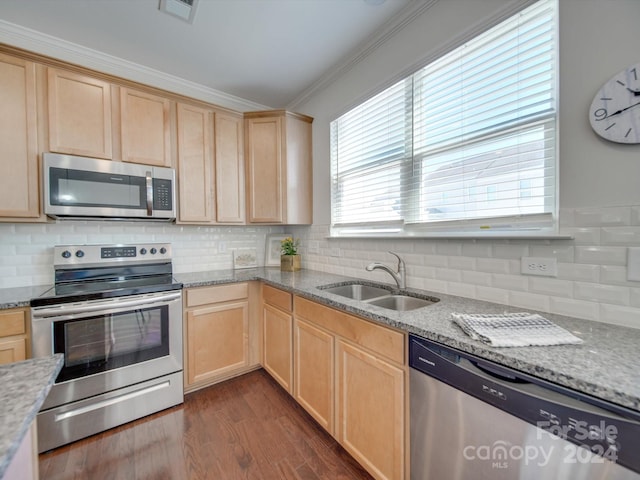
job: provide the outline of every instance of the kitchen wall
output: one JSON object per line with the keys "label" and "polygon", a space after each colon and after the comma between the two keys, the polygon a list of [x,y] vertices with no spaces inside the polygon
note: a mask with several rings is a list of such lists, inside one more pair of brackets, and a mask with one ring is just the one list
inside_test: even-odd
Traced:
{"label": "kitchen wall", "polygon": [[[351,107],[442,52],[487,21],[505,14],[518,3],[501,0],[441,0],[405,26],[387,41],[327,87],[292,108],[314,117],[314,227],[296,228],[293,232],[303,240],[303,267],[384,281],[392,280],[383,272],[365,272],[364,266],[372,260],[394,263],[387,250],[400,251],[408,263],[408,286],[496,302],[640,328],[640,282],[626,282],[627,246],[640,246],[640,145],[619,145],[602,140],[590,130],[587,114],[593,96],[605,81],[627,66],[639,62],[637,28],[640,17],[640,0],[559,0],[559,54],[560,74],[559,97],[560,233],[573,235],[575,240],[415,240],[329,239],[330,207],[329,122]],[[557,278],[522,276],[520,272],[520,256],[557,257],[559,273]]]}
{"label": "kitchen wall", "polygon": [[283,233],[284,227],[184,226],[172,224],[131,222],[66,221],[58,223],[38,224],[0,224],[0,288],[8,288],[35,285],[45,285],[53,283],[53,246],[68,244],[107,244],[145,242],[171,242],[173,249],[173,268],[175,273],[227,269],[233,267],[232,250],[243,248],[255,248],[259,265],[264,265],[265,240],[268,233]]}

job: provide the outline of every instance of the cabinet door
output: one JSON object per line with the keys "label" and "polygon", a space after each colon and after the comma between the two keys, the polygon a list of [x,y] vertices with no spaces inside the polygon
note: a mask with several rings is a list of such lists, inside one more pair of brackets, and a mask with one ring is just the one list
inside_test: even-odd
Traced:
{"label": "cabinet door", "polygon": [[405,445],[405,403],[404,399],[405,381],[405,371],[393,365],[343,341],[337,340],[337,374],[338,420],[337,433],[339,442],[377,479],[404,479]]}
{"label": "cabinet door", "polygon": [[26,338],[16,338],[6,339],[0,338],[0,365],[21,361],[26,359]]}
{"label": "cabinet door", "polygon": [[215,113],[215,127],[214,131],[215,145],[215,171],[216,187],[215,191],[216,205],[216,223],[245,223],[245,189],[243,147],[243,124],[241,118],[230,115]]}
{"label": "cabinet door", "polygon": [[48,68],[49,144],[49,151],[109,159],[112,159],[111,102],[111,84],[87,76],[61,70]]}
{"label": "cabinet door", "polygon": [[179,104],[177,110],[178,136],[178,172],[179,194],[179,220],[185,222],[209,223],[213,222],[214,217],[212,201],[213,187],[212,128],[212,111],[184,104]]}
{"label": "cabinet door", "polygon": [[248,333],[248,301],[227,303],[189,311],[187,315],[187,381],[188,385],[210,379],[240,368],[245,367],[249,364]]}
{"label": "cabinet door", "polygon": [[263,307],[263,353],[264,357],[263,364],[264,368],[278,381],[287,392],[292,393],[292,316],[277,309],[265,303]]}
{"label": "cabinet door", "polygon": [[170,131],[171,103],[169,99],[143,92],[123,87],[120,91],[121,139],[122,161],[167,167],[172,165]]}
{"label": "cabinet door", "polygon": [[323,331],[300,319],[295,319],[294,346],[294,368],[295,376],[294,397],[330,434],[334,435],[334,336]]}
{"label": "cabinet door", "polygon": [[282,117],[267,117],[265,118],[252,118],[246,120],[247,149],[245,153],[247,158],[248,192],[248,221],[254,223],[284,223],[283,207],[284,203],[284,191],[283,186],[284,176],[282,156]]}
{"label": "cabinet door", "polygon": [[39,216],[37,127],[35,73],[35,65],[31,62],[5,55],[0,55],[0,103],[2,110],[0,117],[0,217],[16,217],[33,218]]}

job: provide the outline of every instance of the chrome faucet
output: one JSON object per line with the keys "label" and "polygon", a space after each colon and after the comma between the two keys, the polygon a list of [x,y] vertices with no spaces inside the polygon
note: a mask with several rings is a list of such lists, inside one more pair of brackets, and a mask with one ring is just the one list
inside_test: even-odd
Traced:
{"label": "chrome faucet", "polygon": [[376,269],[380,269],[384,270],[390,274],[394,279],[399,289],[403,289],[406,288],[406,268],[405,263],[398,254],[390,251],[388,252],[398,258],[398,269],[396,273],[391,267],[381,263],[374,262],[366,266],[365,270],[370,272]]}

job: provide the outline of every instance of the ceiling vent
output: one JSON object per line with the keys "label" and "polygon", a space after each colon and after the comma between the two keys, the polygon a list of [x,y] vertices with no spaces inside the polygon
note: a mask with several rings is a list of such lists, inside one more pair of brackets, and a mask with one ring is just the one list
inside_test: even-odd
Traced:
{"label": "ceiling vent", "polygon": [[167,13],[189,23],[193,23],[194,18],[197,6],[199,0],[160,0],[159,9],[163,12]]}

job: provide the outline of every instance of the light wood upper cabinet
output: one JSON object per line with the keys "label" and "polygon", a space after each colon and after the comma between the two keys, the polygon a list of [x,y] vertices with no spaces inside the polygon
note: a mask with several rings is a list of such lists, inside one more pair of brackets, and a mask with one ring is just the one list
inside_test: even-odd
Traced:
{"label": "light wood upper cabinet", "polygon": [[311,118],[303,115],[283,111],[245,112],[245,150],[247,179],[248,223],[279,224],[312,224],[312,191]]}
{"label": "light wood upper cabinet", "polygon": [[16,218],[36,218],[40,216],[39,204],[37,122],[35,64],[12,56],[0,54],[0,103],[2,110],[0,117],[0,216],[10,221]]}
{"label": "light wood upper cabinet", "polygon": [[49,130],[49,150],[54,152],[108,159],[112,159],[112,135],[111,84],[95,78],[55,68],[48,68],[48,108]]}
{"label": "light wood upper cabinet", "polygon": [[178,143],[179,223],[211,224],[243,224],[245,219],[243,149],[242,119],[240,115],[236,116],[188,104],[179,103],[177,109]]}
{"label": "light wood upper cabinet", "polygon": [[245,186],[243,148],[243,121],[241,116],[215,112],[214,140],[215,150],[215,189],[216,223],[243,224],[245,220]]}
{"label": "light wood upper cabinet", "polygon": [[167,98],[130,88],[120,87],[120,94],[121,157],[123,161],[165,167],[172,167],[171,137],[170,133],[171,123],[171,101]]}
{"label": "light wood upper cabinet", "polygon": [[180,103],[177,108],[178,144],[178,175],[179,207],[178,220],[182,222],[205,223],[213,223],[215,219],[213,191],[214,187],[213,168],[213,112],[207,109]]}
{"label": "light wood upper cabinet", "polygon": [[0,312],[0,365],[24,360],[29,357],[27,321],[27,309],[22,308],[5,310]]}

